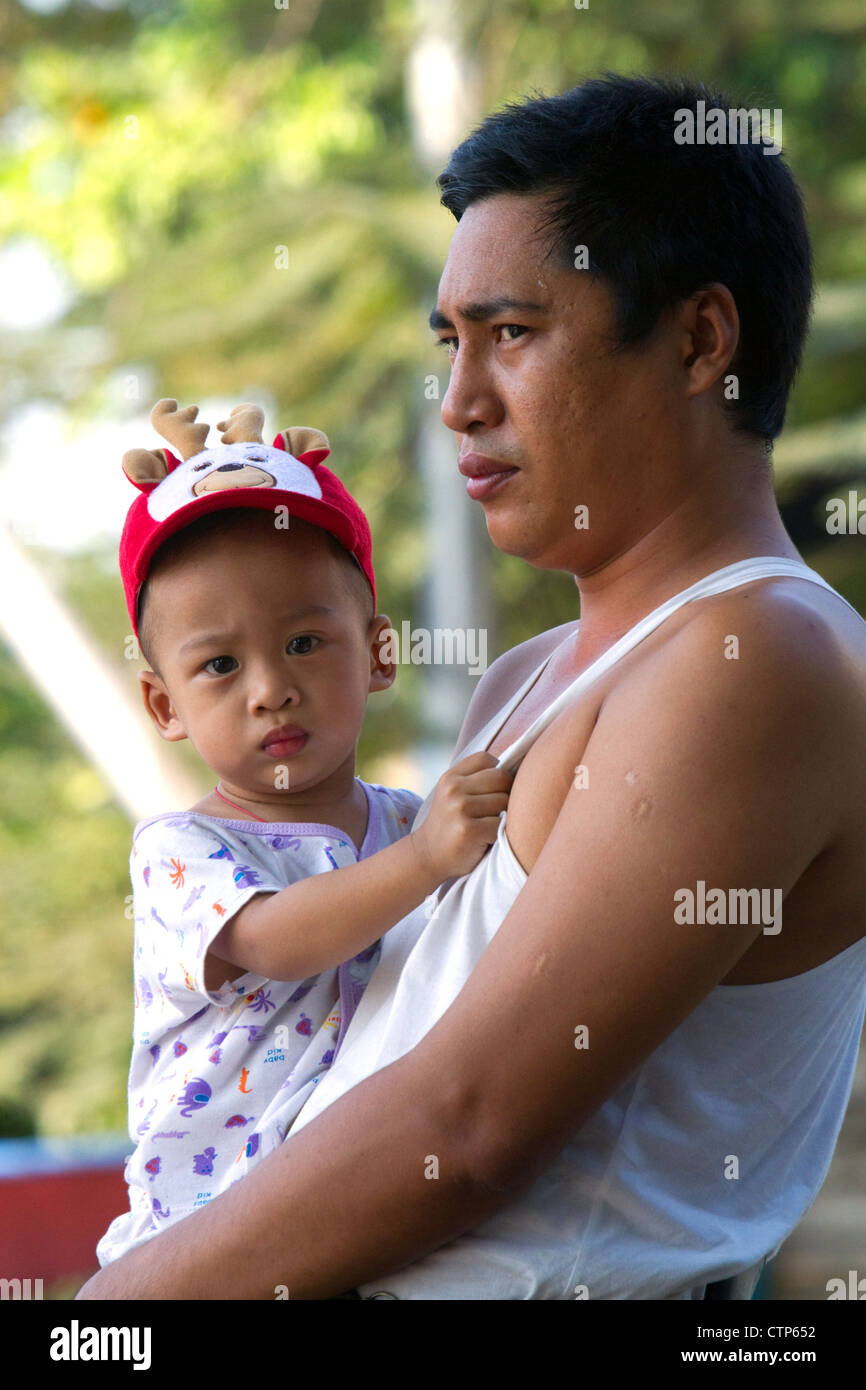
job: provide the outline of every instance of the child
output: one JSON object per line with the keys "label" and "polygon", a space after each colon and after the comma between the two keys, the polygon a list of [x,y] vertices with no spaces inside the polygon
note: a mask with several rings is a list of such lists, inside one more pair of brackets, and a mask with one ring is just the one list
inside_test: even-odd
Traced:
{"label": "child", "polygon": [[396,670],[385,654],[390,619],[376,612],[369,526],[360,508],[322,461],[329,453],[326,436],[306,427],[283,432],[268,449],[261,440],[262,413],[253,406],[238,406],[220,427],[224,447],[204,448],[208,426],[194,423],[197,409],[162,400],[151,421],[180,452],[132,450],[124,456],[124,471],[143,493],[130,508],[121,540],[120,561],[129,616],[150,669],[139,673],[146,709],[165,740],[189,738],[219,778],[213,791],[188,812],[159,815],[136,826],[130,863],[134,897],[135,1019],[129,1085],[129,1129],[137,1150],[125,1163],[131,1209],[114,1220],[96,1250],[103,1266],[222,1192],[283,1141],[294,1118],[333,1059],[379,956],[381,936],[450,877],[469,873],[495,838],[511,779],[486,752],[463,759],[440,778],[425,824],[410,830],[421,799],[410,792],[365,783],[354,775],[355,749],[369,692],[390,687]]}

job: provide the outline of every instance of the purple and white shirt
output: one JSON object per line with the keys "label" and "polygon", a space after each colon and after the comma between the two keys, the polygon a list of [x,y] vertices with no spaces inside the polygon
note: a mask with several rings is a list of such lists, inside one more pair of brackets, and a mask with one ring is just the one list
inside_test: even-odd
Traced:
{"label": "purple and white shirt", "polygon": [[129,1086],[129,1133],[136,1146],[123,1171],[129,1187],[130,1210],[114,1220],[96,1249],[102,1267],[222,1192],[282,1142],[296,1116],[333,1060],[380,956],[379,941],[344,964],[301,981],[277,982],[249,971],[209,992],[204,985],[205,954],[229,918],[259,892],[276,892],[301,879],[363,860],[409,833],[422,798],[405,789],[392,789],[358,780],[366,792],[369,809],[367,832],[358,851],[343,830],[319,823],[265,823],[215,818],[195,812],[170,813],[145,820],[135,827],[130,864],[134,903],[134,972],[135,1010]]}

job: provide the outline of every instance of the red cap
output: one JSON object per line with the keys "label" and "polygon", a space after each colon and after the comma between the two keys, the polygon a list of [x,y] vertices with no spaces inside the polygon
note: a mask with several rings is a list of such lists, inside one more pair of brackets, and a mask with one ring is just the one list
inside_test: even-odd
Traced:
{"label": "red cap", "polygon": [[217,428],[224,431],[221,446],[203,448],[209,426],[193,423],[198,412],[194,405],[178,412],[176,400],[163,399],[155,406],[150,419],[158,431],[183,452],[183,460],[166,450],[129,450],[123,457],[124,472],[140,491],[127,514],[120,542],[119,561],[128,611],[137,638],[136,610],[139,594],[156,551],[166,540],[202,516],[222,509],[247,507],[270,510],[286,507],[286,514],[328,530],[355,559],[367,579],[376,604],[371,532],[364,512],[333,472],[322,464],[331,451],[325,434],[310,427],[295,427],[277,435],[271,448],[261,441],[262,412],[257,406],[239,406]]}

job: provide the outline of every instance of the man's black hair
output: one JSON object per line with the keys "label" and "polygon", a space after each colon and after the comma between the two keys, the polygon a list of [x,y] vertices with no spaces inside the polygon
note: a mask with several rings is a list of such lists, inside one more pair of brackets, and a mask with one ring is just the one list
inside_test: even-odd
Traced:
{"label": "man's black hair", "polygon": [[[215,539],[238,526],[248,524],[252,509],[232,507],[205,514],[166,540],[156,553],[147,578],[140,589],[136,606],[139,648],[145,660],[153,670],[160,674],[155,662],[155,641],[159,627],[152,609],[148,604],[148,585],[156,570],[179,556],[188,548],[204,537]],[[375,613],[372,592],[366,577],[353,557],[330,532],[318,527],[333,554],[340,560],[347,586],[351,588],[366,621],[371,621]],[[269,515],[266,511],[255,510],[258,515]],[[291,520],[285,535],[291,536]]]}
{"label": "man's black hair", "polygon": [[740,341],[729,371],[738,376],[739,400],[724,401],[734,428],[761,436],[768,451],[783,426],[788,395],[801,361],[812,301],[812,258],[800,190],[781,154],[765,154],[763,143],[679,144],[674,141],[676,111],[695,108],[699,100],[728,112],[734,105],[723,95],[685,77],[636,77],[607,73],[557,96],[533,96],[489,116],[453,153],[438,181],[442,203],[458,221],[471,203],[498,194],[549,195],[551,212],[538,229],[553,232],[552,256],[573,267],[577,246],[586,246],[589,267],[612,291],[619,348],[636,345],[649,338],[661,314],[712,281],[725,284],[735,299],[740,319]]}

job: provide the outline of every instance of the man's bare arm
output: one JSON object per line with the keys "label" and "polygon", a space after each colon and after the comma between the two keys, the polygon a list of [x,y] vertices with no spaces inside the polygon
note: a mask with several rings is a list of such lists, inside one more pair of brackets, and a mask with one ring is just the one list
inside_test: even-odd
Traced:
{"label": "man's bare arm", "polygon": [[[93,1278],[82,1296],[100,1298],[271,1298],[280,1284],[295,1298],[320,1298],[378,1278],[421,1257],[512,1201],[546,1167],[571,1135],[727,973],[761,930],[761,925],[682,924],[675,921],[675,894],[700,880],[724,887],[771,887],[787,894],[813,858],[834,838],[839,811],[828,749],[838,655],[830,639],[758,615],[742,613],[738,629],[722,604],[711,624],[691,623],[669,644],[664,661],[649,662],[607,698],[582,757],[590,786],[571,790],[526,884],[454,1004],[412,1052],[354,1088],[296,1134],[229,1192]],[[733,629],[757,659],[724,662],[723,635]],[[439,1181],[424,1179],[426,1157],[439,1157]],[[573,1046],[577,1027],[588,1029],[588,1048]]]}

